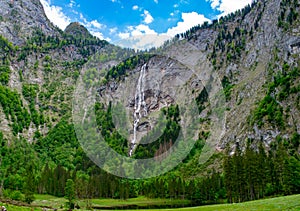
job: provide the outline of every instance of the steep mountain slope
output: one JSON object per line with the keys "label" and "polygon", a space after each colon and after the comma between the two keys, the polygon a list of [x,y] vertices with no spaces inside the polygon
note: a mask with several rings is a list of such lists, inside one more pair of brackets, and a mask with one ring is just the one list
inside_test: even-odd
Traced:
{"label": "steep mountain slope", "polygon": [[25,40],[30,37],[33,31],[38,28],[42,30],[46,34],[50,36],[58,35],[58,29],[50,22],[46,16],[42,6],[39,0],[28,1],[10,0],[4,0],[6,1],[1,1],[0,6],[0,28],[1,34],[5,36],[9,41],[17,45],[24,44]]}
{"label": "steep mountain slope", "polygon": [[[227,116],[226,130],[223,140],[224,144],[230,141],[239,141],[244,144],[246,139],[252,139],[256,141],[263,141],[268,145],[278,136],[288,138],[294,133],[299,133],[299,114],[297,98],[299,98],[299,54],[296,49],[299,44],[299,15],[293,15],[299,7],[299,2],[279,1],[258,1],[252,11],[247,14],[247,7],[244,11],[244,15],[233,18],[233,22],[226,23],[220,28],[216,26],[219,33],[213,45],[211,45],[212,52],[210,57],[215,67],[219,72],[225,91],[231,92],[227,100],[227,105],[229,109]],[[288,25],[288,29],[281,27],[282,24]],[[273,104],[267,100],[272,97]]]}
{"label": "steep mountain slope", "polygon": [[[59,121],[62,115],[70,114],[70,102],[72,90],[72,84],[74,84],[81,68],[83,64],[87,61],[89,56],[109,43],[99,40],[89,34],[85,36],[79,34],[75,37],[59,30],[51,24],[45,15],[42,5],[39,1],[21,1],[5,1],[1,3],[1,55],[2,74],[8,77],[2,80],[3,89],[3,99],[1,111],[1,123],[0,127],[6,137],[10,140],[22,137],[32,142],[35,136],[46,135],[48,130]],[[10,94],[15,95],[18,103],[14,102],[8,104],[6,100],[10,101]],[[17,33],[13,28],[22,22]],[[12,109],[18,105],[21,107],[18,111]],[[25,111],[26,117],[22,118]]]}
{"label": "steep mountain slope", "polygon": [[[290,140],[292,136],[300,133],[299,112],[299,15],[296,11],[299,7],[299,2],[294,2],[274,0],[275,1],[258,1],[235,13],[214,22],[210,25],[206,24],[196,27],[176,37],[174,41],[159,49],[156,53],[161,54],[183,64],[187,67],[186,71],[193,70],[203,85],[212,93],[210,86],[222,85],[226,100],[222,106],[226,111],[224,117],[223,129],[219,128],[210,128],[211,137],[217,132],[220,137],[212,137],[219,140],[213,145],[217,150],[224,149],[227,142],[234,148],[234,142],[240,142],[240,146],[246,147],[247,140],[251,140],[255,148],[262,140],[267,148],[277,139]],[[118,86],[123,87],[123,82],[128,84],[126,76],[116,80],[112,77],[109,87],[116,83],[120,83],[111,90],[110,94],[118,98],[117,92]],[[146,106],[151,107],[151,96],[145,95]],[[140,66],[129,76],[138,78]],[[213,93],[210,99],[209,109],[213,109]],[[292,147],[299,153],[299,143]],[[152,68],[152,62],[147,62],[148,68]],[[176,66],[171,74],[177,75]],[[203,118],[212,119],[213,115],[208,115]],[[160,69],[165,69],[162,61]],[[209,77],[213,77],[216,81],[210,81]],[[144,93],[153,91],[152,87]],[[157,58],[155,64],[161,60]],[[149,80],[146,75],[145,81]],[[208,120],[207,125],[212,123]]]}

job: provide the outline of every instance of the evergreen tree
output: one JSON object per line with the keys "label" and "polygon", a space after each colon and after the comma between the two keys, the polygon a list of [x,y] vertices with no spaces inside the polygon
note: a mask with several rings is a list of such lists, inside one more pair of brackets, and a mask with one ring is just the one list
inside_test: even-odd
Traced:
{"label": "evergreen tree", "polygon": [[277,149],[275,152],[275,156],[273,162],[274,162],[275,176],[275,186],[277,194],[279,194],[282,192],[284,184],[284,174],[286,174],[286,169],[285,164],[286,166],[287,153],[284,147],[283,142],[281,139],[282,138],[278,138],[279,144],[278,142]]}
{"label": "evergreen tree", "polygon": [[252,200],[256,199],[257,183],[258,177],[257,173],[258,173],[257,165],[256,160],[257,162],[257,156],[253,149],[251,149],[250,144],[250,140],[248,140],[246,149],[245,154],[245,160],[244,158],[245,164],[245,168],[247,188],[247,200]]}
{"label": "evergreen tree", "polygon": [[75,187],[74,183],[72,179],[68,179],[66,183],[65,192],[65,197],[68,201],[68,203],[67,204],[70,209],[73,209],[74,208],[75,194]]}
{"label": "evergreen tree", "polygon": [[25,183],[23,191],[24,191],[25,198],[25,202],[29,204],[31,204],[35,199],[34,195],[35,187],[34,167],[33,163],[31,163],[26,170],[26,176]]}
{"label": "evergreen tree", "polygon": [[224,161],[223,165],[224,173],[224,179],[227,195],[227,197],[229,201],[229,203],[232,203],[233,201],[233,181],[233,166],[232,159],[230,155],[230,148],[228,143],[226,146]]}
{"label": "evergreen tree", "polygon": [[287,161],[286,166],[286,170],[284,176],[284,193],[287,194],[295,194],[300,193],[300,161],[296,159],[296,158],[292,156]]}
{"label": "evergreen tree", "polygon": [[245,191],[246,183],[245,185],[246,178],[245,180],[244,161],[239,143],[237,141],[235,152],[233,156],[234,170],[233,178],[232,178],[234,181],[234,188],[235,198],[235,202],[241,202],[245,200]]}
{"label": "evergreen tree", "polygon": [[262,139],[259,144],[258,152],[257,156],[257,172],[256,176],[258,180],[258,191],[259,189],[258,195],[259,193],[258,198],[264,198],[265,191],[265,187],[269,176],[267,159],[267,155],[264,148]]}

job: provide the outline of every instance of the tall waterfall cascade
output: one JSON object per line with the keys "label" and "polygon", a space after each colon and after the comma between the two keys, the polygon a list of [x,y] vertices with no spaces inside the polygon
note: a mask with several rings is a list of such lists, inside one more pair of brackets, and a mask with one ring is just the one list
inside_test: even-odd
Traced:
{"label": "tall waterfall cascade", "polygon": [[129,156],[131,157],[134,150],[137,145],[137,131],[141,118],[146,116],[148,112],[147,111],[147,106],[145,100],[145,80],[146,70],[147,64],[144,64],[141,68],[139,77],[138,82],[136,87],[135,96],[135,100],[133,118],[133,137],[130,144]]}

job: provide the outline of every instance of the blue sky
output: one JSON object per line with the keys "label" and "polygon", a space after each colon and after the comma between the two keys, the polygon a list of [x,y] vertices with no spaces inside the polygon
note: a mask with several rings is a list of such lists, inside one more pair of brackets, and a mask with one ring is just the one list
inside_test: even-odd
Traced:
{"label": "blue sky", "polygon": [[63,30],[71,22],[77,21],[83,25],[94,35],[102,39],[105,39],[113,43],[135,48],[142,48],[160,45],[162,42],[178,33],[183,32],[195,25],[212,20],[241,8],[253,1],[251,0],[160,0],[41,0],[48,18],[56,25]]}

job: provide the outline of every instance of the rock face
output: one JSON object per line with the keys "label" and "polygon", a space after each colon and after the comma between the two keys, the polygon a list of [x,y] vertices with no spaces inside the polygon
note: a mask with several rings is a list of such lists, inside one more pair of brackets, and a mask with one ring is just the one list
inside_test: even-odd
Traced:
{"label": "rock face", "polygon": [[[287,30],[281,27],[278,21],[280,15],[284,10],[288,16],[289,9],[283,9],[284,5],[278,0],[263,0],[257,2],[250,11],[244,15],[240,13],[227,22],[208,28],[198,30],[182,41],[174,42],[162,50],[164,55],[185,66],[181,71],[180,67],[162,57],[155,57],[148,63],[145,81],[149,88],[145,90],[145,101],[149,111],[156,111],[170,103],[175,103],[172,94],[168,95],[161,91],[176,86],[176,77],[189,69],[193,69],[207,90],[212,91],[210,78],[217,78],[222,82],[224,90],[228,89],[224,81],[228,79],[230,86],[230,95],[224,104],[226,108],[226,116],[223,130],[219,132],[218,148],[224,148],[227,143],[241,142],[244,147],[247,139],[252,139],[254,144],[263,141],[267,147],[279,136],[289,138],[292,133],[298,133],[300,126],[300,115],[296,100],[298,94],[291,94],[284,100],[278,100],[279,87],[271,95],[282,109],[282,114],[287,127],[283,128],[273,123],[265,117],[262,118],[263,126],[258,127],[257,122],[252,121],[254,114],[267,93],[269,84],[274,79],[275,75],[282,73],[284,62],[292,67],[299,68],[299,42],[299,16]],[[124,90],[123,83],[134,84],[138,81],[139,68],[133,71],[122,83],[110,82],[115,84],[113,90],[106,90],[106,95],[118,99],[125,94],[120,94],[117,90]],[[135,90],[125,90],[130,94],[127,107],[133,113]],[[151,121],[145,119],[138,128],[142,131],[148,130],[152,126]],[[154,83],[163,71],[166,78],[162,78],[161,83]],[[299,77],[291,83],[296,90],[299,85]],[[209,114],[201,117],[212,118]],[[214,64],[214,54],[218,64]],[[214,86],[220,84],[214,82]]]}
{"label": "rock face", "polygon": [[159,111],[163,108],[167,108],[171,105],[180,105],[184,102],[182,100],[188,92],[182,91],[182,87],[189,87],[189,92],[193,91],[193,96],[188,96],[192,99],[195,99],[196,97],[204,87],[202,83],[193,71],[176,60],[166,56],[159,55],[153,57],[146,63],[133,69],[126,77],[117,83],[115,81],[111,81],[104,87],[99,90],[100,98],[101,102],[108,106],[111,101],[115,105],[121,104],[125,107],[126,115],[129,120],[127,125],[120,125],[121,120],[118,119],[121,117],[115,116],[114,120],[115,125],[120,128],[126,128],[128,132],[127,134],[122,134],[129,140],[131,140],[133,145],[140,142],[141,138],[156,126],[160,113]]}
{"label": "rock face", "polygon": [[68,25],[64,31],[66,33],[72,35],[76,37],[81,37],[88,38],[93,36],[89,33],[89,32],[84,26],[80,25],[81,24],[77,22],[73,22]]}
{"label": "rock face", "polygon": [[[297,91],[281,98],[276,97],[283,90],[280,86],[268,93],[269,82],[274,82],[274,78],[279,74],[287,74],[284,65],[299,69],[300,35],[299,28],[299,14],[292,24],[282,24],[279,20],[285,10],[284,18],[280,21],[286,21],[292,6],[299,12],[299,3],[295,6],[291,5],[284,9],[280,0],[258,0],[252,8],[241,11],[222,19],[213,25],[189,32],[155,52],[155,56],[145,63],[139,63],[127,70],[122,80],[112,80],[106,81],[105,85],[99,85],[99,91],[103,101],[107,103],[111,100],[121,101],[125,106],[129,120],[126,136],[129,140],[133,140],[134,128],[134,114],[138,96],[143,96],[142,107],[147,115],[140,117],[136,128],[138,141],[149,130],[155,126],[158,117],[156,113],[163,108],[171,104],[175,104],[183,96],[177,95],[176,89],[183,81],[189,85],[192,97],[196,99],[205,86],[211,100],[204,105],[203,111],[199,114],[199,118],[207,124],[200,129],[208,131],[212,129],[209,121],[219,120],[218,112],[211,112],[219,102],[223,102],[222,109],[226,114],[221,123],[214,137],[218,142],[218,147],[222,149],[226,143],[233,143],[239,141],[243,144],[248,139],[252,139],[257,142],[262,140],[267,146],[279,136],[288,138],[294,133],[300,131],[299,93],[299,76],[290,83],[290,88]],[[99,40],[94,40],[91,45],[85,45],[84,38],[93,39],[89,32],[78,23],[72,23],[62,32],[51,24],[45,15],[43,8],[38,0],[6,0],[0,2],[0,33],[15,45],[22,47],[33,31],[40,30],[44,36],[54,36],[50,43],[42,44],[34,49],[33,44],[25,59],[20,59],[24,56],[20,50],[12,57],[10,66],[12,71],[8,85],[12,89],[17,90],[21,97],[24,107],[29,107],[23,95],[21,87],[25,84],[38,85],[39,89],[35,102],[37,107],[46,110],[44,114],[49,120],[48,125],[55,125],[65,112],[70,112],[71,97],[77,77],[82,71],[82,67],[88,60],[90,55],[98,50],[103,50],[98,59],[104,65],[95,67],[95,71],[101,71],[102,76],[106,74],[109,69],[120,62],[116,57],[128,57],[134,53],[112,46],[107,51],[102,49],[103,45]],[[265,116],[261,120],[263,124],[259,127],[257,121],[252,117],[267,93],[273,98],[280,108],[285,124],[284,128],[270,122]],[[210,96],[218,94],[222,88],[225,92],[226,101],[216,101]],[[4,119],[1,128],[6,133],[11,133],[9,120]],[[59,35],[67,33],[73,40],[69,43]],[[32,141],[34,130],[28,130],[28,136],[21,134]],[[40,130],[43,135],[47,135],[47,127],[40,127],[35,130]],[[138,90],[139,78],[141,78],[143,87]],[[141,77],[141,69],[144,64],[145,69]]]}
{"label": "rock face", "polygon": [[45,14],[43,7],[39,0],[4,0],[0,2],[0,30],[1,34],[5,36],[8,40],[16,45],[20,45],[23,44],[26,38],[32,35],[33,30],[37,28],[42,30],[45,34],[50,35],[54,35],[58,34],[58,31],[48,19]]}

